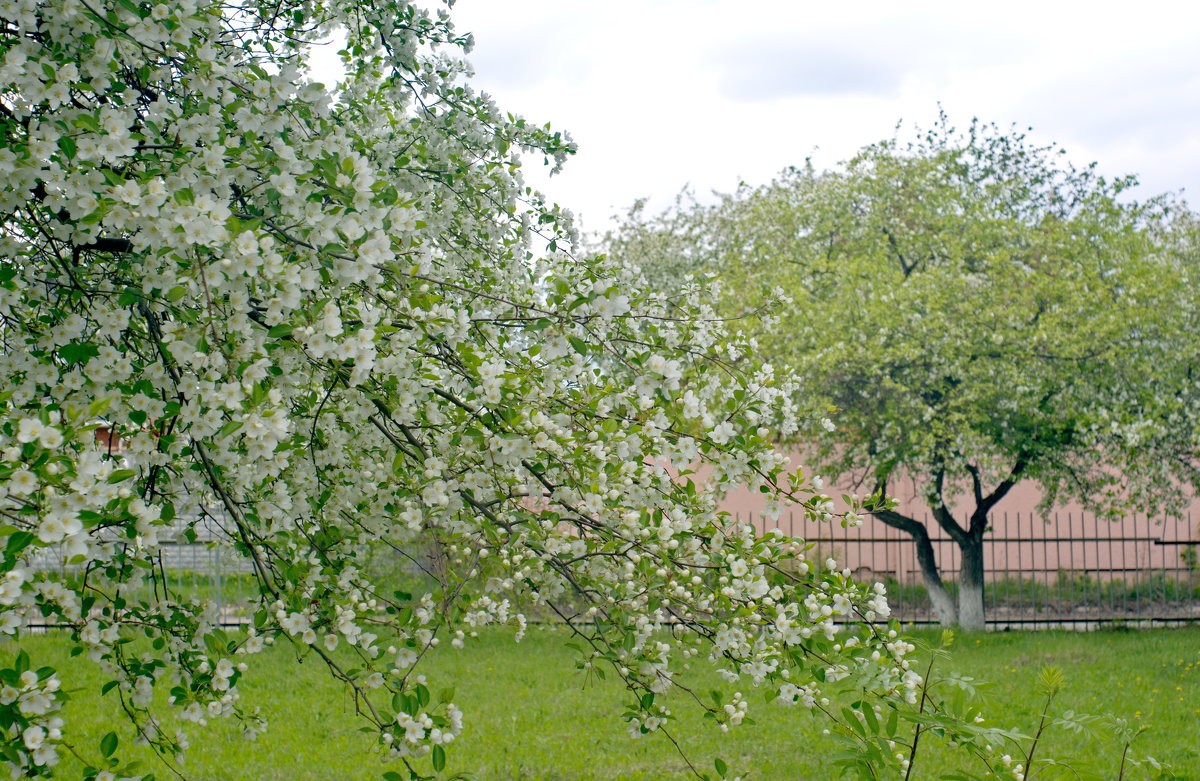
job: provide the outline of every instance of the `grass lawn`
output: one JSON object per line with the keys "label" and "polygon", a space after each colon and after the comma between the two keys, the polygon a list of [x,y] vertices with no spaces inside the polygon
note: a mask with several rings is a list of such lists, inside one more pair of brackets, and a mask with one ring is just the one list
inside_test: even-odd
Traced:
{"label": "grass lawn", "polygon": [[[575,671],[561,631],[534,627],[522,643],[514,644],[509,633],[489,632],[460,650],[446,649],[426,668],[431,691],[456,686],[455,702],[465,711],[466,734],[449,749],[447,771],[465,772],[482,781],[641,781],[686,778],[685,766],[670,743],[658,735],[631,741],[619,717],[624,697],[612,682],[587,682]],[[1200,629],[1134,631],[994,633],[960,636],[945,667],[988,682],[989,711],[1001,726],[1032,732],[1041,703],[1033,690],[1038,671],[1044,665],[1059,665],[1067,674],[1068,688],[1055,702],[1056,712],[1112,713],[1151,727],[1135,747],[1171,764],[1178,778],[1200,779]],[[245,740],[234,726],[218,720],[203,729],[187,724],[191,743],[183,771],[193,781],[375,779],[392,766],[380,758],[371,735],[360,733],[351,697],[325,674],[318,659],[298,663],[291,649],[281,647],[249,660],[252,667],[239,686],[245,704],[260,704],[271,725],[256,743]],[[836,774],[822,761],[831,749],[820,724],[800,709],[763,704],[763,694],[745,688],[756,724],[721,735],[707,721],[689,717],[684,701],[672,708],[681,718],[672,731],[698,767],[711,770],[713,757],[722,756],[732,770],[758,780],[835,778]],[[56,665],[72,694],[69,742],[92,750],[103,733],[117,728],[127,757],[131,730],[122,727],[114,696],[99,697],[100,677],[90,661],[68,658],[69,640],[54,634],[20,641],[37,664]],[[1039,756],[1080,755],[1096,759],[1102,774],[1115,778],[1120,749],[1107,740],[1050,730],[1038,749]],[[931,740],[923,742],[915,778],[936,778],[937,771],[953,766],[954,757]],[[10,642],[0,648],[6,663],[18,649]],[[77,769],[63,761],[61,778],[77,777]],[[160,781],[171,775],[147,757]],[[689,683],[703,687],[716,682],[698,676]],[[912,633],[931,640],[934,633]]]}

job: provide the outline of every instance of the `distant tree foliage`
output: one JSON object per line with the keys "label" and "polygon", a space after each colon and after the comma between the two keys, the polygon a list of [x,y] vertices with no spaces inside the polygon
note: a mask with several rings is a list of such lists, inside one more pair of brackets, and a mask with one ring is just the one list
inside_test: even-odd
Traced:
{"label": "distant tree foliage", "polygon": [[1044,490],[1046,506],[1073,499],[1102,514],[1178,510],[1200,478],[1200,395],[1195,382],[1200,373],[1200,276],[1194,216],[1168,198],[1132,199],[1133,178],[1105,179],[1093,167],[1075,168],[1058,147],[1034,144],[1025,134],[973,121],[965,132],[957,132],[945,118],[907,144],[893,139],[869,145],[837,169],[791,168],[765,187],[743,186],[708,206],[686,197],[659,217],[636,208],[607,244],[614,257],[642,264],[648,276],[669,287],[691,276],[716,275],[727,291],[718,308],[731,317],[780,299],[778,325],[765,330],[747,320],[760,359],[796,371],[806,392],[837,408],[835,433],[817,443],[802,442],[817,470],[856,479],[873,491],[887,492],[902,475],[917,479],[933,517],[960,547],[963,559],[958,605],[948,597],[924,523],[890,509],[877,515],[912,536],[937,613],[944,622],[982,628],[983,545],[991,512],[1018,480],[1033,480]]}

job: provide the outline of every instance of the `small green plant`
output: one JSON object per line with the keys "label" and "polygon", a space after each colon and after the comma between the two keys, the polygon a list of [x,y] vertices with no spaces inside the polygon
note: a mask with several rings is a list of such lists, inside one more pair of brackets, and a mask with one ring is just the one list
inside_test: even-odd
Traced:
{"label": "small green plant", "polygon": [[[866,781],[888,777],[953,779],[1002,778],[1024,781],[1035,778],[1124,779],[1134,767],[1148,772],[1139,777],[1159,779],[1176,778],[1166,766],[1149,755],[1138,755],[1133,751],[1134,742],[1147,728],[1111,715],[1090,715],[1067,710],[1057,714],[1052,705],[1066,686],[1067,678],[1060,666],[1042,666],[1033,687],[1043,700],[1030,735],[1016,728],[999,728],[985,715],[984,685],[965,675],[937,672],[938,663],[947,659],[956,636],[946,629],[937,645],[923,650],[928,654],[916,703],[899,697],[882,706],[858,700],[841,707],[822,705],[837,727],[834,736],[842,749],[831,757],[845,776]],[[1038,756],[1051,729],[1090,733],[1114,748],[1111,755],[1083,758]],[[979,775],[959,769],[930,776],[930,769],[917,770],[923,742],[934,739],[971,758],[978,767]],[[845,691],[852,695],[853,685]]]}

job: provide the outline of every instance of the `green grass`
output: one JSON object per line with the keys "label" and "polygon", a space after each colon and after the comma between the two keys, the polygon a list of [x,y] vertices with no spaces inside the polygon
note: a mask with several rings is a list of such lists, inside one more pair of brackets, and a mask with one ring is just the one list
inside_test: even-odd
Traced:
{"label": "green grass", "polygon": [[[686,778],[685,766],[670,743],[660,736],[629,740],[619,718],[624,697],[611,681],[585,683],[573,666],[563,633],[534,626],[523,643],[515,644],[509,633],[488,632],[461,650],[445,649],[426,670],[432,691],[454,685],[457,703],[466,713],[466,734],[450,747],[447,771],[470,771],[474,778],[490,781],[640,781]],[[1068,676],[1068,688],[1055,703],[1055,711],[1109,712],[1152,726],[1136,748],[1172,764],[1179,778],[1200,778],[1200,628],[1145,631],[994,633],[959,637],[944,668],[993,682],[987,695],[999,725],[1032,731],[1040,705],[1033,688],[1040,667],[1060,665]],[[240,685],[244,704],[259,704],[272,724],[256,743],[245,740],[231,723],[218,720],[203,729],[187,725],[192,745],[183,768],[188,778],[202,781],[233,779],[289,780],[376,779],[391,766],[378,756],[370,735],[360,733],[351,697],[327,677],[318,659],[298,662],[290,649],[282,647],[250,660],[253,666]],[[715,755],[756,780],[836,778],[823,759],[831,749],[819,723],[800,710],[764,704],[762,693],[745,688],[757,723],[722,735],[679,701],[672,710],[683,719],[674,726],[674,734],[699,768],[710,769]],[[113,695],[98,696],[101,679],[91,662],[68,658],[68,638],[53,634],[20,641],[37,665],[48,663],[60,669],[66,687],[76,689],[70,706],[79,722],[67,739],[80,747],[93,747],[115,724],[126,749],[132,731],[121,726]],[[1054,730],[1042,741],[1039,756],[1081,754],[1115,770],[1121,748],[1106,741]],[[933,740],[923,741],[916,778],[933,778],[957,759]],[[716,684],[712,676],[694,676],[689,683],[707,689]],[[5,662],[17,651],[12,643],[0,647]],[[78,776],[65,760],[62,777]],[[933,633],[914,632],[930,640]]]}

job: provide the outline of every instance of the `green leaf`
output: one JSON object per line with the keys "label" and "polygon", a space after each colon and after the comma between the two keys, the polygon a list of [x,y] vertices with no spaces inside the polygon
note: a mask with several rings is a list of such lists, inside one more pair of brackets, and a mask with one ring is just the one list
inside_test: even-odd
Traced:
{"label": "green leaf", "polygon": [[444,748],[440,745],[434,745],[432,752],[432,763],[435,771],[440,772],[445,769],[446,760]]}
{"label": "green leaf", "polygon": [[118,4],[136,15],[140,18],[144,18],[146,16],[146,12],[141,8],[132,0],[118,0]]}
{"label": "green leaf", "polygon": [[6,555],[11,559],[31,544],[37,539],[33,533],[25,531],[17,531],[9,536],[5,549]]}
{"label": "green leaf", "polygon": [[67,158],[72,159],[76,156],[77,150],[77,145],[73,137],[64,135],[58,139],[58,145],[59,147]]}
{"label": "green leaf", "polygon": [[118,737],[115,732],[110,731],[100,740],[100,749],[103,756],[107,758],[112,756],[116,751],[119,741]]}
{"label": "green leaf", "polygon": [[1041,668],[1038,678],[1039,687],[1043,693],[1050,695],[1056,694],[1062,690],[1065,685],[1065,675],[1060,667],[1049,665]]}
{"label": "green leaf", "polygon": [[69,364],[82,364],[99,355],[99,350],[96,345],[88,343],[77,343],[73,342],[61,346],[58,351],[59,357]]}
{"label": "green leaf", "polygon": [[879,733],[879,725],[876,713],[869,703],[863,703],[860,710],[866,720],[867,726],[871,733]]}
{"label": "green leaf", "polygon": [[94,114],[87,113],[83,113],[76,116],[73,120],[74,124],[81,129],[92,132],[97,133],[101,131],[99,121]]}
{"label": "green leaf", "polygon": [[720,778],[725,778],[728,768],[726,763],[720,758],[716,757],[714,760],[714,767],[717,773]]}
{"label": "green leaf", "polygon": [[579,354],[586,357],[589,353],[589,348],[586,342],[579,338],[574,336],[569,336],[568,341],[574,350]]}
{"label": "green leaf", "polygon": [[891,710],[885,726],[885,735],[890,738],[895,737],[898,725],[898,714],[897,710],[893,708]]}
{"label": "green leaf", "polygon": [[209,652],[215,655],[223,655],[225,648],[223,643],[213,634],[204,635],[204,643]]}
{"label": "green leaf", "polygon": [[843,707],[841,712],[843,717],[844,724],[850,729],[861,736],[865,736],[865,729],[862,723],[856,715],[854,711],[848,707]]}

